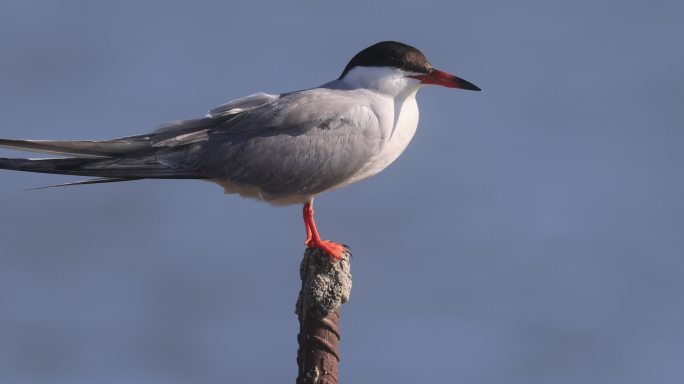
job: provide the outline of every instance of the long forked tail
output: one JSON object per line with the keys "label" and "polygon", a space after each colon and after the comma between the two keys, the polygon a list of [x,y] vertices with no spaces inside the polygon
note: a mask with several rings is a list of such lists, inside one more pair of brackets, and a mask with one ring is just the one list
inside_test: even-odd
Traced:
{"label": "long forked tail", "polygon": [[0,158],[0,169],[19,171],[61,174],[74,174],[73,172],[92,162],[92,159],[78,158],[52,159],[35,159],[13,158]]}
{"label": "long forked tail", "polygon": [[155,178],[159,179],[172,178],[199,178],[195,175],[160,163],[147,161],[147,158],[109,159],[104,160],[100,159],[67,158],[61,159],[33,159],[11,158],[0,158],[0,169],[30,172],[83,176],[117,178]]}
{"label": "long forked tail", "polygon": [[[174,152],[164,151],[152,147],[146,137],[141,136],[108,141],[37,141],[0,139],[0,147],[55,154],[75,156],[76,157],[36,159],[14,158],[0,158],[0,169],[31,172],[96,177],[100,178],[64,184],[62,185],[75,185],[136,180],[145,178],[166,179],[188,179],[201,177],[183,167],[176,167],[168,160],[173,158]],[[160,161],[159,158],[163,158],[168,161]]]}
{"label": "long forked tail", "polygon": [[55,154],[67,156],[101,158],[112,157],[128,154],[143,150],[150,147],[149,137],[141,136],[127,138],[103,141],[81,141],[47,140],[22,140],[0,139],[0,147],[24,151],[43,153]]}

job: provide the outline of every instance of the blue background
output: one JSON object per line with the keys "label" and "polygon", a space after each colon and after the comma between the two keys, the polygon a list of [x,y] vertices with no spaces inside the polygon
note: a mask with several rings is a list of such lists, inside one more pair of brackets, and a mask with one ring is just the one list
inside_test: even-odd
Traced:
{"label": "blue background", "polygon": [[[343,308],[341,382],[452,383],[681,383],[684,378],[684,176],[682,172],[684,135],[684,3],[680,1],[532,1],[510,2],[359,1],[231,2],[121,2],[4,0],[0,12],[0,137],[43,139],[104,139],[147,132],[160,122],[203,115],[210,107],[257,91],[282,92],[316,86],[337,77],[353,54],[378,40],[399,40],[420,48],[437,68],[452,72],[484,88],[483,94],[434,87],[420,91],[421,123],[413,142],[397,162],[375,178],[317,199],[317,219],[323,236],[352,245],[354,285],[351,301]],[[293,310],[299,284],[297,267],[304,249],[300,207],[275,208],[223,194],[219,187],[199,181],[148,181],[32,192],[21,189],[71,181],[73,177],[1,172],[0,189],[0,383],[257,383],[294,381],[297,323]],[[24,155],[4,149],[0,156]]]}

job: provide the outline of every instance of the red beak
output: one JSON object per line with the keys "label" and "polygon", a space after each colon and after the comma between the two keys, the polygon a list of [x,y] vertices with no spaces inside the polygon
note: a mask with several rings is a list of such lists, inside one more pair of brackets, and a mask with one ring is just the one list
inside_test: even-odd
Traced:
{"label": "red beak", "polygon": [[467,90],[481,91],[481,89],[475,85],[463,79],[445,72],[435,69],[431,69],[429,73],[423,75],[409,76],[411,77],[420,80],[422,84],[433,84],[451,88],[457,88]]}

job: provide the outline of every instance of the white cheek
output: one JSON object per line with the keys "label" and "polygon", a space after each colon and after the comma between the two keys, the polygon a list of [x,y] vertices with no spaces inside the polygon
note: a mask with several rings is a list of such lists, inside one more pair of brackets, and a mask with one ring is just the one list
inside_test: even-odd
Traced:
{"label": "white cheek", "polygon": [[388,95],[396,95],[405,89],[413,79],[405,77],[406,73],[396,68],[378,67],[356,67],[349,71],[344,78],[344,82],[353,88],[363,88],[375,90]]}

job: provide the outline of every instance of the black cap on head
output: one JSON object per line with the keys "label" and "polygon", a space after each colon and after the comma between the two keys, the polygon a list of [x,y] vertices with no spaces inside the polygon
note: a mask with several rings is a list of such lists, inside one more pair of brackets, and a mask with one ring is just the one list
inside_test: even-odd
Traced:
{"label": "black cap on head", "polygon": [[340,77],[341,80],[352,68],[359,66],[370,67],[392,67],[401,69],[407,71],[422,73],[427,73],[431,67],[424,55],[417,49],[413,47],[399,42],[389,41],[384,41],[371,46],[361,51],[354,56],[347,65]]}

